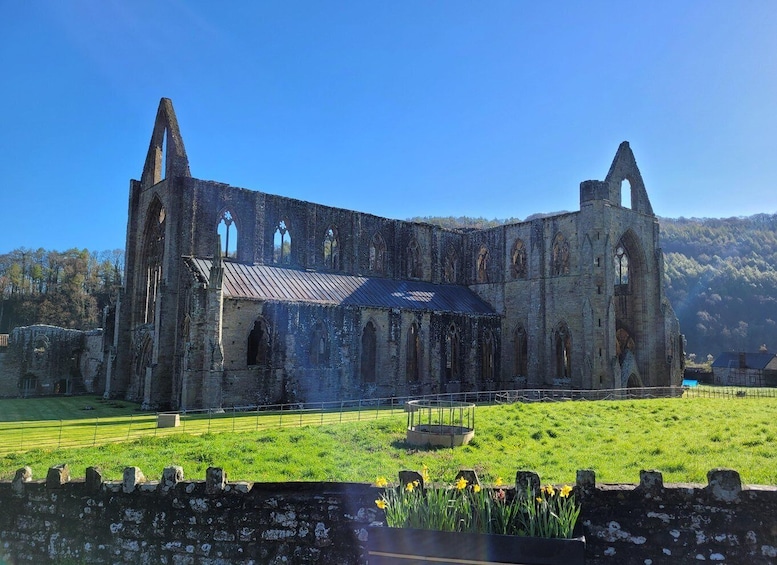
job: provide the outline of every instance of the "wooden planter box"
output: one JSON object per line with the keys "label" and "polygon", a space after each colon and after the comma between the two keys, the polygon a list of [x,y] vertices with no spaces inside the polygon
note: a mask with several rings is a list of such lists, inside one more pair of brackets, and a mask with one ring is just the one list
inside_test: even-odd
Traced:
{"label": "wooden planter box", "polygon": [[367,545],[367,557],[369,565],[408,565],[413,564],[460,565],[465,563],[480,565],[503,564],[540,565],[582,565],[585,560],[585,538],[554,539],[486,534],[447,532],[383,527],[374,527],[369,529]]}

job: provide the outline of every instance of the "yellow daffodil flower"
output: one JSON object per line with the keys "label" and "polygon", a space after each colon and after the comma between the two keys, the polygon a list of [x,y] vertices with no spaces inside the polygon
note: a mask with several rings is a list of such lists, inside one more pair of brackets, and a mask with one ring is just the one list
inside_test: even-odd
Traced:
{"label": "yellow daffodil flower", "polygon": [[566,498],[569,496],[572,491],[572,487],[568,485],[564,485],[561,489],[560,494],[561,497]]}
{"label": "yellow daffodil flower", "polygon": [[456,485],[457,490],[462,490],[467,487],[468,482],[465,478],[461,477],[456,481],[455,487]]}
{"label": "yellow daffodil flower", "polygon": [[536,502],[541,503],[543,502],[543,499],[540,497],[536,497]]}
{"label": "yellow daffodil flower", "polygon": [[376,505],[379,509],[383,510],[387,507],[387,503],[383,499],[374,500]]}
{"label": "yellow daffodil flower", "polygon": [[427,466],[423,464],[422,473],[422,478],[424,482],[424,483],[428,483],[430,479],[429,476],[429,471]]}
{"label": "yellow daffodil flower", "polygon": [[473,487],[473,491],[476,493],[478,493],[482,490],[481,489],[480,485],[476,484]]}
{"label": "yellow daffodil flower", "polygon": [[382,488],[386,487],[388,483],[387,482],[386,478],[381,476],[382,477],[377,477],[375,484],[376,487]]}
{"label": "yellow daffodil flower", "polygon": [[416,485],[412,482],[408,483],[407,483],[405,488],[407,492],[411,492],[414,490],[415,486]]}
{"label": "yellow daffodil flower", "polygon": [[499,487],[503,485],[503,481],[502,477],[497,477],[495,484],[495,486]]}
{"label": "yellow daffodil flower", "polygon": [[544,489],[548,496],[552,496],[551,497],[555,495],[555,491],[553,486],[550,484],[548,484]]}

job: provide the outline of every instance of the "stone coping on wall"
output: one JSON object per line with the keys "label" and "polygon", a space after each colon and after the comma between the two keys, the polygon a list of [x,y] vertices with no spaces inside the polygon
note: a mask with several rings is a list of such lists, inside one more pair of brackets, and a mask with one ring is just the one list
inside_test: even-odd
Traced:
{"label": "stone coping on wall", "polygon": [[[105,480],[99,468],[87,467],[84,478],[72,478],[67,464],[50,467],[44,479],[34,479],[30,467],[20,468],[13,480],[0,481],[0,539],[0,559],[9,558],[15,563],[36,563],[43,559],[71,559],[86,563],[114,562],[211,564],[215,563],[287,561],[362,565],[368,527],[385,519],[374,503],[381,489],[369,483],[229,481],[223,468],[208,467],[204,480],[184,480],[182,466],[165,467],[160,478],[149,480],[138,467],[125,467],[121,481]],[[601,483],[592,470],[577,471],[573,491],[582,503],[581,521],[587,542],[586,563],[594,565],[609,563],[678,563],[704,561],[768,564],[777,562],[777,486],[742,485],[738,471],[714,468],[707,474],[707,484],[664,483],[661,471],[643,469],[636,484]],[[540,476],[533,471],[517,471],[511,488],[540,487]],[[416,471],[400,471],[399,483],[415,480],[422,475]],[[475,470],[462,470],[459,474],[473,484],[480,483]]]}
{"label": "stone coping on wall", "polygon": [[[194,484],[205,483],[207,493],[214,494],[224,491],[248,492],[253,489],[291,490],[296,491],[339,492],[359,486],[372,486],[362,482],[342,482],[298,481],[271,482],[227,481],[227,473],[220,467],[208,467],[204,481],[185,481],[182,466],[172,466],[164,469],[160,480],[148,480],[139,467],[125,467],[121,481],[104,480],[101,470],[97,467],[87,467],[83,478],[72,479],[68,464],[62,464],[49,468],[45,479],[33,479],[32,469],[28,467],[19,468],[13,480],[0,480],[0,488],[11,488],[20,494],[27,483],[45,483],[48,489],[64,488],[68,484],[83,484],[87,491],[93,493],[103,489],[113,492],[131,493],[136,490],[145,492],[170,489],[180,483]],[[664,483],[662,472],[657,470],[641,470],[639,483],[611,483],[597,482],[594,470],[579,470],[576,475],[575,492],[583,498],[594,490],[602,491],[638,492],[649,498],[666,490],[693,493],[704,491],[713,499],[725,502],[735,502],[744,492],[761,493],[777,493],[777,486],[765,485],[743,485],[739,473],[735,470],[723,468],[714,468],[707,473],[708,484],[694,483]],[[540,486],[540,475],[533,471],[518,470],[516,474],[514,487],[524,489],[527,483],[534,489]],[[421,477],[420,473],[413,471],[399,471],[399,479],[401,483],[407,482],[408,477]],[[473,471],[467,470],[458,474],[466,473],[473,482],[481,483]]]}

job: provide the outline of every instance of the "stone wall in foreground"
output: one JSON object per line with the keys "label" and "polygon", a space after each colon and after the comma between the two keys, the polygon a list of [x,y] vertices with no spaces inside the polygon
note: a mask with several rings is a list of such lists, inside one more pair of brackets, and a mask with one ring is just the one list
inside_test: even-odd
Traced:
{"label": "stone wall in foreground", "polygon": [[[266,483],[228,482],[223,469],[209,468],[204,481],[185,480],[181,467],[166,468],[160,481],[147,481],[138,467],[125,468],[123,481],[104,481],[96,468],[87,468],[85,478],[70,480],[68,466],[50,468],[46,480],[33,480],[29,467],[19,470],[14,480],[0,483],[0,561],[15,565],[25,563],[147,563],[207,565],[242,563],[313,563],[345,565],[365,563],[363,546],[371,523],[382,518],[374,504],[380,490],[368,484],[346,483]],[[645,564],[709,562],[763,564],[777,563],[777,487],[742,487],[736,471],[715,470],[708,473],[708,485],[664,485],[659,472],[642,471],[639,485],[597,485],[592,471],[578,471],[575,492],[584,505],[581,519],[587,542],[587,564]],[[518,472],[523,485],[527,474]]]}

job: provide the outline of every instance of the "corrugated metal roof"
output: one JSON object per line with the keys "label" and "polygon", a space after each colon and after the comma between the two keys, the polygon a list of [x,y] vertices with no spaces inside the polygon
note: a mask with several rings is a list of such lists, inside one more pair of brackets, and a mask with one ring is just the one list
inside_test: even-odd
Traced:
{"label": "corrugated metal roof", "polygon": [[[287,302],[303,302],[333,305],[344,305],[482,314],[495,314],[494,309],[466,286],[435,284],[426,282],[388,279],[309,271],[261,265],[248,265],[225,261],[223,287],[225,297]],[[212,263],[211,259],[186,258],[187,262],[201,279],[207,282]]]}

